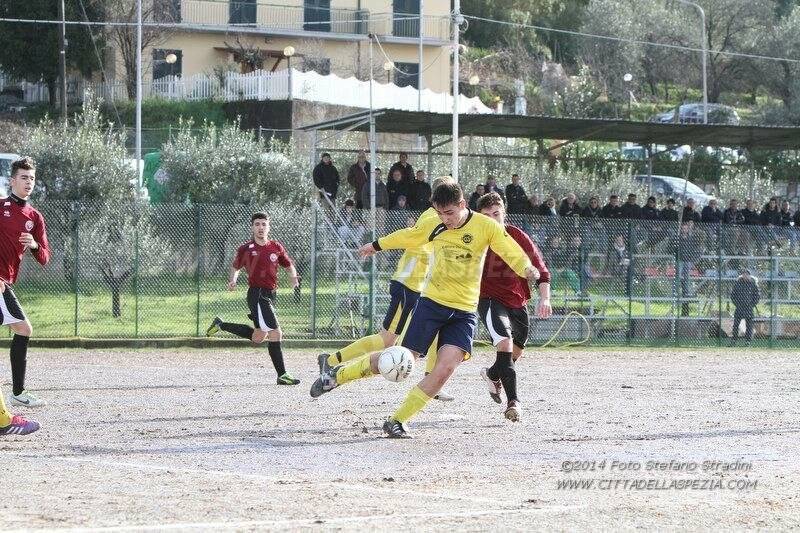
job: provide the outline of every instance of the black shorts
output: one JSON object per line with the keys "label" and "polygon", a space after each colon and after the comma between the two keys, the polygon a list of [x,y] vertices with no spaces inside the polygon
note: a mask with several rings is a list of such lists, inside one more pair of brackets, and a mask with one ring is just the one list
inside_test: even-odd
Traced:
{"label": "black shorts", "polygon": [[24,322],[26,318],[25,314],[14,293],[10,285],[6,285],[5,290],[2,294],[2,298],[0,298],[0,316],[2,319],[2,325],[10,325],[15,323]]}
{"label": "black shorts", "polygon": [[415,307],[420,294],[414,291],[409,289],[401,283],[395,280],[390,280],[390,304],[388,308],[382,325],[387,332],[398,335],[402,334],[409,317]]}
{"label": "black shorts", "polygon": [[249,287],[247,295],[247,301],[250,312],[249,317],[253,322],[256,329],[268,332],[279,328],[274,305],[276,291],[257,287]]}
{"label": "black shorts", "polygon": [[480,298],[478,306],[478,313],[489,333],[494,347],[505,338],[511,338],[514,345],[521,349],[525,347],[529,331],[529,315],[527,307],[519,308],[509,308],[497,300],[486,298]]}

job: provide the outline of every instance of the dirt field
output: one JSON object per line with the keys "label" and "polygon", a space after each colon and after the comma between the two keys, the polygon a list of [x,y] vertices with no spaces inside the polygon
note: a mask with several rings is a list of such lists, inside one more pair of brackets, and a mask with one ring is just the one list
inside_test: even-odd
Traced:
{"label": "dirt field", "polygon": [[[316,369],[315,353],[295,350],[287,355],[289,368],[304,381],[298,388],[277,387],[265,348],[235,350],[31,351],[28,385],[51,403],[34,414],[44,428],[33,436],[0,440],[4,511],[2,529],[77,528],[109,531],[181,529],[191,530],[378,529],[452,530],[759,529],[785,530],[800,527],[800,360],[797,353],[699,350],[550,350],[518,364],[525,419],[516,425],[506,421],[486,392],[477,372],[490,361],[486,352],[461,366],[448,388],[457,402],[432,402],[412,425],[414,440],[392,441],[382,438],[380,425],[419,375],[398,386],[379,378],[345,386],[315,401],[307,394]],[[558,487],[564,482],[583,482],[583,487]],[[4,357],[2,377],[9,381],[8,362]]]}

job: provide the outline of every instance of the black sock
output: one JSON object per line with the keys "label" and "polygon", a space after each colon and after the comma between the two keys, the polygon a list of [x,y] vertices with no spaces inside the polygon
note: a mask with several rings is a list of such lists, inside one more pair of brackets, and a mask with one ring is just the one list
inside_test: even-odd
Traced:
{"label": "black sock", "polygon": [[280,341],[274,342],[270,341],[268,344],[268,351],[272,360],[273,365],[279,377],[286,373]]}
{"label": "black sock", "polygon": [[496,381],[501,378],[503,370],[510,360],[511,356],[511,352],[504,352],[498,351],[497,354],[496,359],[493,365],[487,369],[487,376],[494,381]]}
{"label": "black sock", "polygon": [[508,401],[517,400],[516,374],[511,352],[497,352],[497,358],[492,368],[494,375],[498,376],[505,390],[506,396]]}
{"label": "black sock", "polygon": [[253,328],[249,326],[241,324],[223,322],[218,325],[222,330],[240,337],[250,340],[252,340],[252,336],[254,332]]}
{"label": "black sock", "polygon": [[30,337],[15,334],[12,339],[10,350],[10,359],[12,372],[13,394],[18,395],[24,391],[25,387],[25,378],[27,358],[27,350]]}

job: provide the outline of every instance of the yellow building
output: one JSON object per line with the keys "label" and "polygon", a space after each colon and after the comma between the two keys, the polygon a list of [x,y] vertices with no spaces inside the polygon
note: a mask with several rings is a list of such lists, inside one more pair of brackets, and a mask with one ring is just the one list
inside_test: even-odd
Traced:
{"label": "yellow building", "polygon": [[[380,81],[392,80],[396,85],[417,87],[419,66],[420,0],[152,0],[156,3],[148,18],[164,25],[157,29],[149,28],[144,56],[146,65],[145,81],[171,75],[188,76],[228,71],[247,72],[259,69],[274,71],[290,68],[316,71],[322,74],[334,73],[342,77],[355,76],[365,80],[369,75],[369,33],[375,34],[382,47],[373,46],[373,75]],[[449,92],[450,0],[424,0],[422,32],[423,87],[438,92]],[[124,72],[120,55],[116,54],[111,66],[112,74]],[[382,69],[386,59],[384,52],[402,73]],[[288,58],[283,51],[290,45],[296,52]]]}

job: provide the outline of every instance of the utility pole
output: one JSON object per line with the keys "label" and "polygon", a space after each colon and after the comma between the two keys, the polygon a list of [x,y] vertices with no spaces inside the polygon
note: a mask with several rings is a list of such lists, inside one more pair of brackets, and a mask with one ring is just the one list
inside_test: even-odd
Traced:
{"label": "utility pole", "polygon": [[66,48],[67,44],[66,39],[65,3],[65,0],[59,0],[58,5],[59,17],[61,21],[59,32],[59,64],[60,78],[59,82],[60,104],[62,120],[66,121],[68,116],[67,103],[67,99],[66,60]]}
{"label": "utility pole", "polygon": [[137,0],[136,53],[136,98],[135,121],[135,153],[137,173],[137,181],[139,189],[143,186],[142,179],[142,80],[142,0]]}

